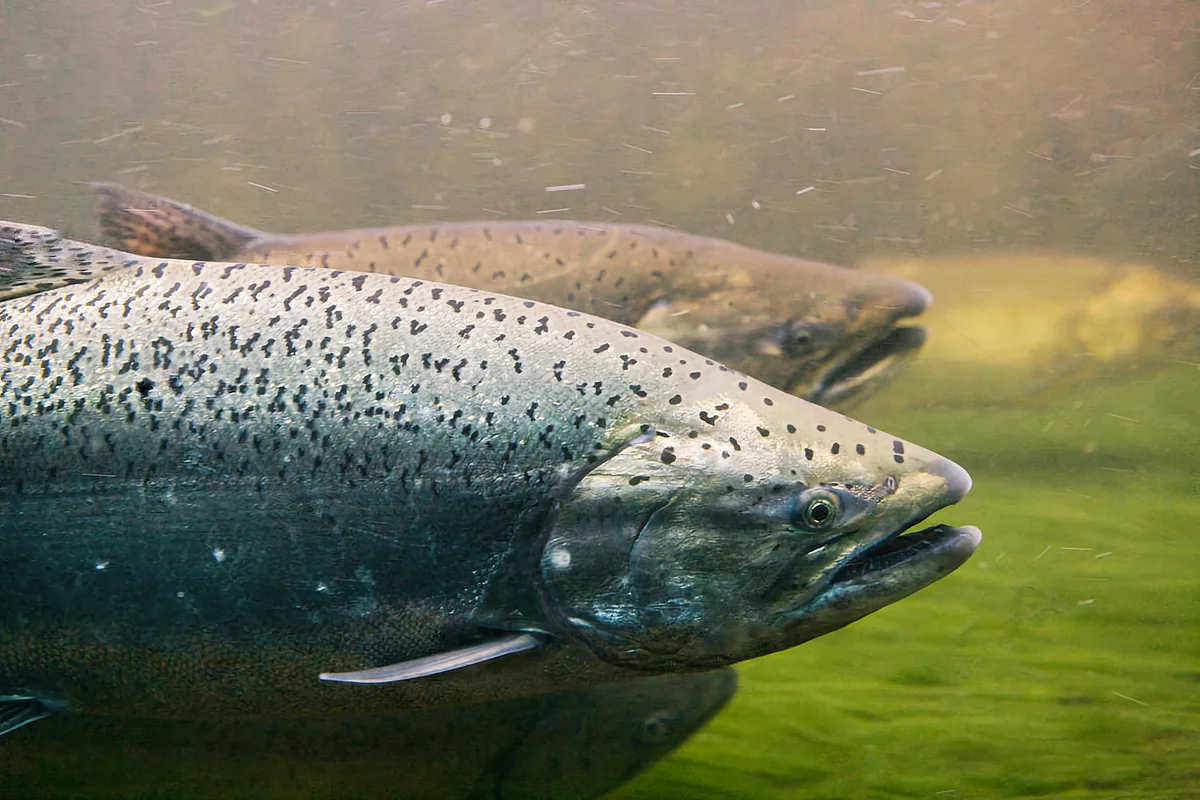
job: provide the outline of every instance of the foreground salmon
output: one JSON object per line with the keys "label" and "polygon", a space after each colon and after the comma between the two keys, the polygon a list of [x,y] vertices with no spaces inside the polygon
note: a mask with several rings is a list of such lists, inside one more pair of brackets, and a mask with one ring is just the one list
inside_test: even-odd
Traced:
{"label": "foreground salmon", "polygon": [[640,330],[529,300],[421,280],[312,268],[147,259],[62,238],[47,228],[0,222],[0,694],[8,729],[59,710],[140,717],[216,718],[367,713],[516,697],[652,673],[709,669],[791,647],[846,625],[943,577],[968,559],[980,540],[977,528],[912,527],[970,490],[968,473],[937,454],[790,395]]}

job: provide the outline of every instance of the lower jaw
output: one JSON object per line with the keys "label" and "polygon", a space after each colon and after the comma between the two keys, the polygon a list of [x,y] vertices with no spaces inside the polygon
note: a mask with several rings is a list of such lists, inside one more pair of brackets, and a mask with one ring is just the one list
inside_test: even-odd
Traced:
{"label": "lower jaw", "polygon": [[[889,374],[903,362],[917,353],[925,341],[925,330],[918,326],[897,328],[881,339],[863,348],[840,365],[829,370],[811,393],[817,402],[833,402],[859,398],[882,385]],[[886,348],[876,360],[864,364],[856,371],[845,371],[876,348]]]}
{"label": "lower jaw", "polygon": [[861,602],[864,615],[897,601],[933,584],[964,564],[974,552],[982,538],[978,529],[970,526],[958,527],[937,525],[893,537],[856,557],[842,567],[800,615],[806,615],[826,607],[841,607]]}
{"label": "lower jaw", "polygon": [[896,365],[898,358],[890,357],[873,365],[863,372],[843,379],[835,384],[819,388],[813,394],[814,402],[823,403],[842,403],[852,400],[861,400],[882,386]]}

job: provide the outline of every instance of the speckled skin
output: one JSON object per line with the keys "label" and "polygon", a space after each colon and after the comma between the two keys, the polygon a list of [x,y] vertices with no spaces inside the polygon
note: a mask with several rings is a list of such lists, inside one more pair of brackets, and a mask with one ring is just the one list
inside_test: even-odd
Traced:
{"label": "speckled skin", "polygon": [[[551,222],[513,221],[447,222],[295,235],[271,234],[240,226],[181,203],[114,184],[97,183],[101,230],[112,245],[143,256],[304,265],[414,277],[516,295],[599,316],[654,333],[806,399],[846,408],[866,387],[847,392],[830,378],[838,367],[929,305],[929,292],[910,282],[750,248],[726,241],[653,226],[559,220]],[[903,355],[914,353],[922,338],[908,337]],[[891,370],[881,370],[866,383],[879,384]]]}
{"label": "speckled skin", "polygon": [[[653,336],[599,318],[488,292],[394,277],[308,268],[148,260],[59,238],[47,229],[0,222],[0,290],[18,295],[30,270],[69,276],[79,268],[99,278],[0,302],[0,694],[31,694],[94,713],[170,717],[344,713],[467,702],[614,679],[624,670],[709,668],[801,643],[881,607],[840,609],[832,622],[805,616],[832,572],[852,556],[965,493],[962,470],[934,454],[755,381]],[[368,668],[463,646],[496,629],[547,630],[554,645],[444,676],[385,687],[333,686],[317,681],[318,672]],[[821,536],[797,528],[794,501],[824,482],[845,498],[845,517]]]}

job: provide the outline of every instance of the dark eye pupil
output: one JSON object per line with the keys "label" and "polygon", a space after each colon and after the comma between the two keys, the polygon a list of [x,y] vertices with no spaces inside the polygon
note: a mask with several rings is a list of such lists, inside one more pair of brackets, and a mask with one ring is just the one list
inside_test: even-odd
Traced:
{"label": "dark eye pupil", "polygon": [[814,503],[810,509],[810,515],[814,522],[821,523],[825,522],[831,516],[831,509],[828,503],[824,501],[819,501]]}

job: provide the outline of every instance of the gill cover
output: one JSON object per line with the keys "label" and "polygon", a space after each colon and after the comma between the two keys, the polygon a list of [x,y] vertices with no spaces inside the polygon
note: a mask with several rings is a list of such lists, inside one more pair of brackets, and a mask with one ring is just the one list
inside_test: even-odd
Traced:
{"label": "gill cover", "polygon": [[[551,634],[539,628],[514,631],[482,630],[480,641],[461,647],[417,658],[365,669],[341,672],[322,672],[317,676],[321,681],[366,685],[391,683],[412,680],[453,671],[534,649],[544,644],[552,638]],[[590,472],[630,448],[636,448],[654,440],[656,435],[652,425],[643,424],[625,426],[618,431],[615,437],[616,445],[593,462],[588,462],[573,479],[566,480],[567,487],[573,487]]]}
{"label": "gill cover", "polygon": [[[690,458],[675,456],[678,440],[661,438],[624,452],[591,472],[563,502],[542,556],[541,571],[545,613],[552,628],[590,647],[597,656],[611,663],[648,669],[713,667],[729,663],[726,637],[712,627],[717,619],[733,625],[741,610],[736,598],[761,593],[770,582],[756,586],[751,572],[732,563],[754,554],[735,550],[720,530],[733,521],[718,518],[735,512],[736,503],[723,504],[720,473],[714,474]],[[736,592],[727,592],[720,571],[739,583]],[[735,607],[715,608],[721,596],[728,597]]]}

